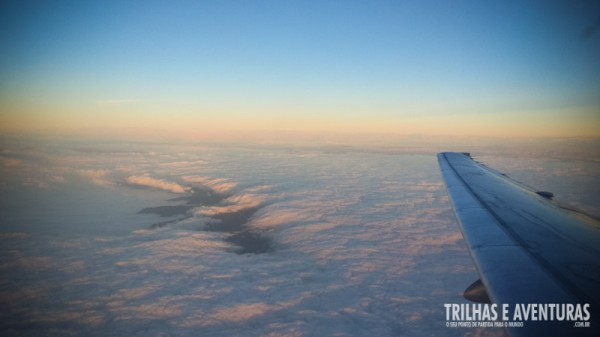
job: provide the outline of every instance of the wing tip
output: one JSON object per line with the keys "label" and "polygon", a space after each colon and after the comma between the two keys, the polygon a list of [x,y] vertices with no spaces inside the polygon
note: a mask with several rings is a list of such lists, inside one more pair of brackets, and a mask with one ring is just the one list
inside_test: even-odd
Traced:
{"label": "wing tip", "polygon": [[554,194],[552,192],[546,191],[536,191],[535,193],[540,196],[546,199],[551,200],[554,198]]}
{"label": "wing tip", "polygon": [[439,152],[438,155],[442,155],[455,154],[460,154],[470,158],[472,158],[471,153],[469,152],[453,152],[447,151],[449,152]]}

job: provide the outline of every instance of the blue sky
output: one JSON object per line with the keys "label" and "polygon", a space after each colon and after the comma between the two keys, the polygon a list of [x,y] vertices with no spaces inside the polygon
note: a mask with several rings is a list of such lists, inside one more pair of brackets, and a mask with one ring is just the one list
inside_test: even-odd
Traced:
{"label": "blue sky", "polygon": [[[600,18],[600,6],[597,2],[499,1],[162,1],[4,1],[1,9],[0,96],[0,118],[16,129],[36,128],[41,125],[71,128],[100,126],[129,127],[134,126],[179,128],[195,124],[221,128],[233,127],[294,129],[298,124],[309,130],[316,125],[343,130],[392,131],[402,133],[465,133],[507,133],[496,128],[502,123],[505,129],[517,124],[530,131],[541,123],[545,126],[532,134],[547,135],[584,135],[599,135],[600,87],[600,32],[584,39],[582,32]],[[439,123],[450,125],[451,129],[439,129]],[[571,127],[567,133],[560,125]]]}

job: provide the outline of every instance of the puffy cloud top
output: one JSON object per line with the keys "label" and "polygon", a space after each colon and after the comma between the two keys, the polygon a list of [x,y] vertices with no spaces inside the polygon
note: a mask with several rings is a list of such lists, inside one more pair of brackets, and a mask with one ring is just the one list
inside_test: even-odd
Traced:
{"label": "puffy cloud top", "polygon": [[164,180],[160,179],[156,179],[148,176],[129,176],[127,179],[127,183],[133,185],[148,187],[161,190],[167,191],[173,193],[187,193],[187,188],[180,185],[176,183],[168,182]]}

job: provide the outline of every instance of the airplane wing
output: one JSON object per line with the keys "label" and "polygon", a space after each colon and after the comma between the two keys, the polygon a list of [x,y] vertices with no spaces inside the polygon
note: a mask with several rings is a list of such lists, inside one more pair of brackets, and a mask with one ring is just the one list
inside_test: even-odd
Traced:
{"label": "airplane wing", "polygon": [[[523,321],[523,327],[506,328],[507,333],[512,336],[600,336],[600,299],[600,221],[573,210],[564,208],[552,200],[552,194],[548,192],[535,192],[515,181],[475,161],[466,153],[439,153],[437,159],[461,230],[481,279],[480,284],[491,302],[498,305],[509,304],[512,319],[516,306],[534,304],[522,308],[551,309],[555,315],[552,319]],[[587,320],[589,327],[577,320],[559,319],[569,307],[581,309],[584,304],[589,304],[588,309],[591,317]],[[541,313],[536,311],[536,318],[540,318]]]}

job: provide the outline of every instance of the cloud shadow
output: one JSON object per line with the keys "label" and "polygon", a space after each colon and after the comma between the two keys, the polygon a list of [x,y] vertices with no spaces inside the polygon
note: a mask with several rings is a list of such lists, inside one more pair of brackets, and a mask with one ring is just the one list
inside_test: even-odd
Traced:
{"label": "cloud shadow", "polygon": [[[224,240],[240,247],[235,252],[239,254],[259,254],[273,251],[273,247],[272,240],[260,231],[250,229],[247,225],[250,219],[262,206],[257,206],[234,210],[230,212],[223,212],[209,216],[213,221],[208,221],[202,231],[218,232],[230,234]],[[138,214],[153,214],[163,217],[171,217],[180,216],[175,219],[159,222],[152,225],[151,228],[160,228],[192,218],[190,211],[197,207],[218,205],[231,195],[221,193],[205,188],[193,188],[190,195],[170,199],[169,201],[185,201],[187,204],[179,205],[171,205],[151,207],[145,208],[139,211]]]}
{"label": "cloud shadow", "polygon": [[272,240],[259,231],[249,229],[247,226],[249,220],[261,207],[254,207],[233,212],[218,214],[212,217],[220,221],[208,224],[206,230],[209,231],[231,233],[224,241],[238,245],[241,248],[235,251],[239,254],[244,254],[248,253],[259,254],[273,251]]}

